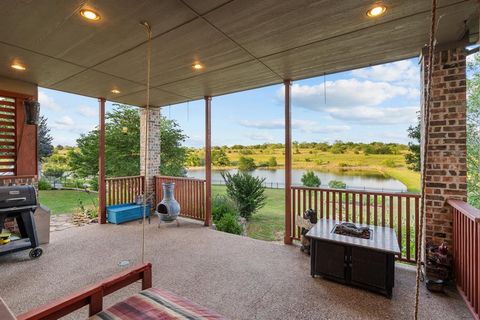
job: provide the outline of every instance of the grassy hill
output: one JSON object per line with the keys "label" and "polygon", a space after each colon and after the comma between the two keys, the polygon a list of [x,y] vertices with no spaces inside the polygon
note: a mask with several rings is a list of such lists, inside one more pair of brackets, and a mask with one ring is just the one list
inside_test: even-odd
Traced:
{"label": "grassy hill", "polygon": [[[420,192],[420,174],[409,169],[405,161],[405,155],[408,151],[407,146],[394,144],[390,154],[372,154],[361,149],[366,144],[354,144],[341,150],[333,149],[333,145],[328,148],[323,148],[307,146],[303,147],[299,146],[293,148],[293,168],[302,169],[312,169],[320,171],[345,172],[353,174],[372,173],[379,173],[391,177],[400,181],[407,186],[409,192]],[[265,166],[273,156],[275,158],[278,165],[270,168],[282,168],[284,165],[284,146],[267,145],[263,148],[254,147],[224,147],[215,149],[213,152],[224,152],[229,161],[228,165],[219,166],[214,164],[214,168],[232,168],[237,167],[240,157],[248,157],[254,159],[256,166]],[[203,150],[192,150],[198,158],[202,159],[204,157]]]}

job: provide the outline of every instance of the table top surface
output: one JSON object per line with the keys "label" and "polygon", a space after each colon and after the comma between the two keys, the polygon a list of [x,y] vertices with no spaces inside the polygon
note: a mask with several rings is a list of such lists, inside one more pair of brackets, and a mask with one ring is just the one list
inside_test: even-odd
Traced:
{"label": "table top surface", "polygon": [[337,224],[341,223],[342,221],[327,219],[320,219],[316,225],[307,233],[307,237],[314,239],[329,241],[341,244],[366,248],[379,251],[395,254],[400,254],[400,250],[395,230],[391,228],[371,225],[363,224],[356,224],[357,226],[368,227],[373,231],[373,236],[369,239],[364,239],[351,236],[342,235],[334,233],[333,230]]}

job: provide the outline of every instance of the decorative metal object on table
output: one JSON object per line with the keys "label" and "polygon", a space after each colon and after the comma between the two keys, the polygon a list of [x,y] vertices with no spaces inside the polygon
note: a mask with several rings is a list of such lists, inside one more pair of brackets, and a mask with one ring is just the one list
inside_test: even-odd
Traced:
{"label": "decorative metal object on table", "polygon": [[333,231],[334,233],[342,235],[355,237],[365,239],[371,239],[372,235],[372,230],[368,227],[362,227],[358,226],[355,224],[347,222],[343,222],[336,225]]}
{"label": "decorative metal object on table", "polygon": [[[395,255],[400,254],[399,244],[394,229],[370,225],[357,225],[343,224],[339,221],[328,219],[320,219],[317,223],[306,235],[311,241],[311,273],[312,277],[319,275],[331,280],[342,283],[356,286],[381,293],[391,299],[394,283],[394,263]],[[367,232],[367,228],[370,232],[370,238],[357,237]],[[354,236],[345,234],[346,232],[353,233]],[[334,232],[339,229],[341,233]]]}
{"label": "decorative metal object on table", "polygon": [[176,225],[179,226],[178,217],[180,213],[180,207],[179,203],[175,200],[174,194],[175,182],[162,182],[163,195],[162,200],[156,207],[156,213],[159,217],[159,228],[162,223],[170,223],[174,221],[178,224]]}
{"label": "decorative metal object on table", "polygon": [[302,216],[296,216],[296,225],[301,228],[301,246],[300,250],[306,254],[310,255],[310,239],[306,235],[311,228],[318,222],[317,213],[314,209],[310,209],[306,210]]}

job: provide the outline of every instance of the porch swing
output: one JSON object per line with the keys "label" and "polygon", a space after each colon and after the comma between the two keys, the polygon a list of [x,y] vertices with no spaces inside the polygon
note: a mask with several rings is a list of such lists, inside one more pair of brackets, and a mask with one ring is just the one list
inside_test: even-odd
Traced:
{"label": "porch swing", "polygon": [[[43,306],[34,309],[15,317],[0,297],[0,320],[26,320],[57,319],[67,315],[85,306],[89,305],[89,319],[129,320],[152,319],[224,319],[224,317],[186,299],[164,290],[152,287],[152,265],[145,262],[145,233],[147,197],[143,196],[143,212],[141,252],[142,264],[127,270],[70,295]],[[122,288],[140,280],[142,291],[108,308],[103,311],[103,297],[108,295]],[[150,90],[151,48],[152,34],[150,24],[146,21],[139,23],[145,27],[147,35],[147,62],[146,121],[149,122]],[[144,167],[147,176],[148,148],[146,152]],[[145,125],[145,142],[148,141],[148,127]]]}

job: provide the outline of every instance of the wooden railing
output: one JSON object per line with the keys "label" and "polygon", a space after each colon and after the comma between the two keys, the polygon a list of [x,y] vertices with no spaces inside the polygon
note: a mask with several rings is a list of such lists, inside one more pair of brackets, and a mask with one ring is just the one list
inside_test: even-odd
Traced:
{"label": "wooden railing", "polygon": [[175,199],[179,202],[181,209],[180,215],[188,218],[205,221],[206,217],[206,202],[205,189],[206,181],[201,179],[178,177],[156,176],[155,181],[156,203],[161,201],[163,196],[162,191],[162,183],[167,182],[174,182],[175,186],[174,193]]}
{"label": "wooden railing", "polygon": [[125,177],[106,178],[106,205],[112,205],[136,202],[135,201],[137,196],[144,193],[145,187],[145,181],[144,176],[131,176]]}
{"label": "wooden railing", "polygon": [[418,232],[420,195],[416,194],[375,192],[351,190],[323,188],[292,187],[292,213],[291,218],[292,232],[291,237],[298,240],[300,236],[300,229],[296,224],[295,217],[303,214],[305,210],[311,208],[316,210],[319,218],[325,218],[351,222],[369,224],[392,228],[396,230],[401,252],[397,259],[408,262],[415,262],[417,257],[417,240]]}
{"label": "wooden railing", "polygon": [[452,208],[453,220],[453,228],[454,246],[453,250],[455,275],[457,287],[475,319],[480,319],[480,211],[465,202],[456,200],[449,200],[448,203]]}

